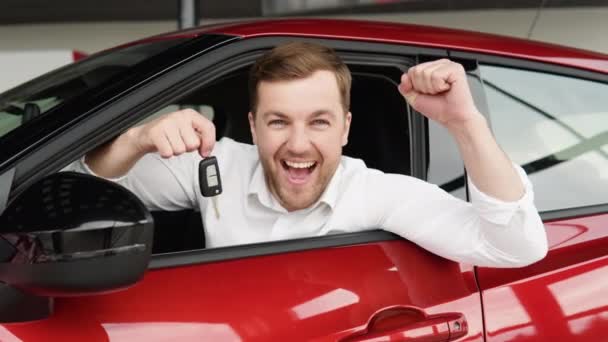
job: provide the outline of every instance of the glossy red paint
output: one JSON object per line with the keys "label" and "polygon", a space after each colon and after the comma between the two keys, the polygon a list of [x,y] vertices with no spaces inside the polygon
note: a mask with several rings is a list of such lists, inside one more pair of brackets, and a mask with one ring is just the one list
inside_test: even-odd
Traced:
{"label": "glossy red paint", "polygon": [[550,252],[544,260],[523,269],[497,269],[481,268],[477,270],[483,298],[488,341],[503,341],[507,340],[528,341],[562,340],[567,341],[596,341],[605,340],[608,327],[608,214],[555,221],[545,224],[549,238]]}
{"label": "glossy red paint", "polygon": [[324,19],[284,19],[280,20],[265,20],[246,22],[221,24],[174,32],[165,37],[174,37],[195,36],[207,33],[216,33],[240,36],[246,38],[265,36],[292,36],[342,39],[394,43],[481,53],[520,58],[608,73],[608,56],[603,54],[517,38],[459,30],[407,24],[367,21]]}
{"label": "glossy red paint", "polygon": [[[451,341],[467,335],[468,331],[468,325],[466,319],[462,313],[446,313],[435,315],[427,315],[421,310],[415,307],[403,306],[394,306],[379,311],[375,313],[362,331],[357,332],[346,338],[339,341],[344,342],[368,342],[388,340],[395,341]],[[409,323],[404,325],[404,321]]]}
{"label": "glossy red paint", "polygon": [[[472,269],[437,257],[405,241],[392,241],[348,247],[341,247],[171,268],[150,271],[140,283],[125,291],[89,297],[56,299],[56,313],[48,319],[35,322],[0,325],[0,337],[12,336],[22,341],[40,341],[40,336],[50,336],[59,341],[159,341],[169,339],[183,341],[333,341],[360,335],[370,328],[370,321],[380,313],[399,307],[402,314],[388,323],[412,334],[425,332],[414,328],[434,323],[424,318],[444,317],[451,327],[462,314],[461,328],[466,323],[466,335],[461,341],[481,341],[483,333],[480,299]],[[412,320],[412,311],[419,316]]]}

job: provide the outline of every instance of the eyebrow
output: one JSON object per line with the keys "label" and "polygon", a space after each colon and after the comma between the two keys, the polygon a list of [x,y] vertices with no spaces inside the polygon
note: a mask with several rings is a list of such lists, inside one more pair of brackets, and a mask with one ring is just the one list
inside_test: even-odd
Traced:
{"label": "eyebrow", "polygon": [[335,118],[335,113],[329,110],[325,109],[320,109],[322,110],[318,110],[312,113],[311,118],[316,118],[320,116],[327,115],[333,118]]}
{"label": "eyebrow", "polygon": [[[321,109],[313,112],[309,117],[310,118],[316,118],[320,116],[327,115],[333,118],[337,117],[336,116],[335,113],[327,109]],[[281,112],[275,111],[269,111],[264,113],[263,112],[262,116],[264,119],[268,118],[270,116],[276,116],[283,119],[288,119],[289,117],[285,114]]]}
{"label": "eyebrow", "polygon": [[277,116],[284,119],[287,118],[288,118],[286,114],[280,112],[274,111],[271,111],[263,113],[262,117],[265,119],[270,116]]}

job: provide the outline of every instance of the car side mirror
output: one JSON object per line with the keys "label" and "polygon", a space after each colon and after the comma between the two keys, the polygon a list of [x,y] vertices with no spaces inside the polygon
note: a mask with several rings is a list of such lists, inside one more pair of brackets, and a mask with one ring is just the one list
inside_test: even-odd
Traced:
{"label": "car side mirror", "polygon": [[93,294],[124,288],[137,282],[145,273],[150,257],[153,239],[153,220],[150,213],[136,196],[118,184],[89,175],[72,172],[60,172],[41,179],[12,201],[0,217],[0,281],[32,295],[54,297]]}

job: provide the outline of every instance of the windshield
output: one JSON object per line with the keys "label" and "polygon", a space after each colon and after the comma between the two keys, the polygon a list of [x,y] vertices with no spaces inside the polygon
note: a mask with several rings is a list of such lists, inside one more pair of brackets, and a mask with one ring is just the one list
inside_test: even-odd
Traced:
{"label": "windshield", "polygon": [[7,92],[0,94],[0,138],[26,122],[42,115],[58,105],[102,84],[123,71],[182,42],[186,39],[174,39],[139,44],[111,50],[94,55],[79,62],[59,69],[32,80]]}

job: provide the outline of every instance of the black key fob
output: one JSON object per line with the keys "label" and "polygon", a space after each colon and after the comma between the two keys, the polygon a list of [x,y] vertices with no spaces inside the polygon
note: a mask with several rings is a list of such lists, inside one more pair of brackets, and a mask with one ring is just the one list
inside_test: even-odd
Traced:
{"label": "black key fob", "polygon": [[199,166],[199,181],[200,189],[202,196],[207,197],[211,197],[216,196],[222,193],[222,189],[218,163],[216,157],[210,156],[200,161]]}

